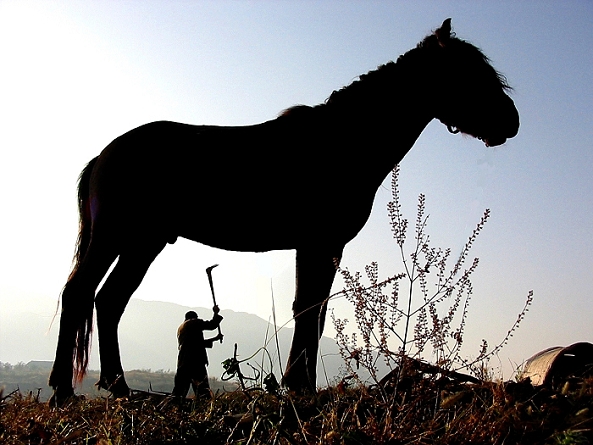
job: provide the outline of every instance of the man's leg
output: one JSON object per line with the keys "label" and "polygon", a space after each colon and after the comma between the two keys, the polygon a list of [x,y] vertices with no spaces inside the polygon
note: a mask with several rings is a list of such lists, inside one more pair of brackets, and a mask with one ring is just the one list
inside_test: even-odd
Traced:
{"label": "man's leg", "polygon": [[192,386],[196,397],[211,397],[211,395],[208,378],[207,372],[206,365],[201,365],[203,366],[199,366],[192,380]]}
{"label": "man's leg", "polygon": [[193,383],[187,372],[182,368],[178,368],[174,381],[175,382],[174,387],[172,394],[176,396],[185,398],[186,397],[190,387],[190,383]]}

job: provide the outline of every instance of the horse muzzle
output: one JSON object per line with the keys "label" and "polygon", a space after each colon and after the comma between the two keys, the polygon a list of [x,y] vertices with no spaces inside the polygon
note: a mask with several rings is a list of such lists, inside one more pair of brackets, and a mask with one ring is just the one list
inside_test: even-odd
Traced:
{"label": "horse muzzle", "polygon": [[483,141],[486,147],[491,147],[498,146],[504,144],[507,140],[508,139],[503,137],[501,138],[477,138]]}
{"label": "horse muzzle", "polygon": [[519,115],[516,109],[513,104],[512,112],[510,112],[505,122],[501,126],[503,130],[495,135],[489,135],[478,137],[478,139],[482,140],[487,147],[491,147],[498,146],[503,144],[509,139],[513,138],[518,134],[519,126],[520,126],[519,119]]}

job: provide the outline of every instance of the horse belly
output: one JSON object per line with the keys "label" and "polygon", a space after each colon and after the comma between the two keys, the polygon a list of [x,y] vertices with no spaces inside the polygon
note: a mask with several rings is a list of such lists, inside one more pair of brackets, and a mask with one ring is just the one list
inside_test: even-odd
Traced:
{"label": "horse belly", "polygon": [[223,211],[210,211],[206,209],[198,215],[186,216],[179,224],[179,235],[183,237],[209,246],[226,250],[239,251],[262,252],[272,250],[295,249],[299,243],[299,239],[307,235],[294,224],[294,218],[278,215],[274,215],[267,212],[260,212],[256,209],[246,212],[234,208]]}
{"label": "horse belly", "polygon": [[267,201],[252,204],[228,201],[224,208],[217,206],[202,206],[197,202],[195,208],[200,211],[186,212],[180,220],[179,236],[214,247],[234,251],[244,251],[259,252],[275,250],[295,249],[304,246],[343,246],[354,237],[362,229],[370,212],[366,205],[358,207],[361,211],[354,215],[344,215],[343,207],[336,198],[303,201],[285,197],[281,202]]}

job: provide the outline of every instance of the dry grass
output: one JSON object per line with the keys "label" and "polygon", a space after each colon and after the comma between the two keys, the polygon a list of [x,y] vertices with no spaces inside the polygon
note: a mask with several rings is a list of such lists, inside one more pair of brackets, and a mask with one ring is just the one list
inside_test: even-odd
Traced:
{"label": "dry grass", "polygon": [[593,442],[593,379],[573,379],[557,390],[533,387],[528,383],[505,383],[461,384],[445,377],[437,378],[418,375],[401,381],[396,393],[363,386],[352,388],[341,385],[323,390],[314,396],[274,395],[259,391],[238,391],[218,395],[211,400],[188,401],[181,403],[170,398],[149,396],[142,394],[127,399],[111,400],[103,398],[75,400],[62,408],[52,408],[36,399],[35,395],[12,394],[2,397],[0,405],[0,442],[4,444],[193,444],[262,444],[455,444],[464,443],[497,444],[585,444]]}

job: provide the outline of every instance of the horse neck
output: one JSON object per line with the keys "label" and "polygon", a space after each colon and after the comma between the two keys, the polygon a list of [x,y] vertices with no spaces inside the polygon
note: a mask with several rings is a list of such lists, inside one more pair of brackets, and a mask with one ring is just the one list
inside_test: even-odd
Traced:
{"label": "horse neck", "polygon": [[343,128],[344,145],[359,145],[365,153],[361,162],[370,161],[365,167],[377,169],[377,174],[383,179],[411,148],[423,130],[434,117],[430,87],[430,71],[424,61],[421,50],[415,49],[398,59],[398,63],[390,63],[363,76],[357,81],[338,92],[334,92],[323,107],[327,108],[327,113],[336,126]]}

